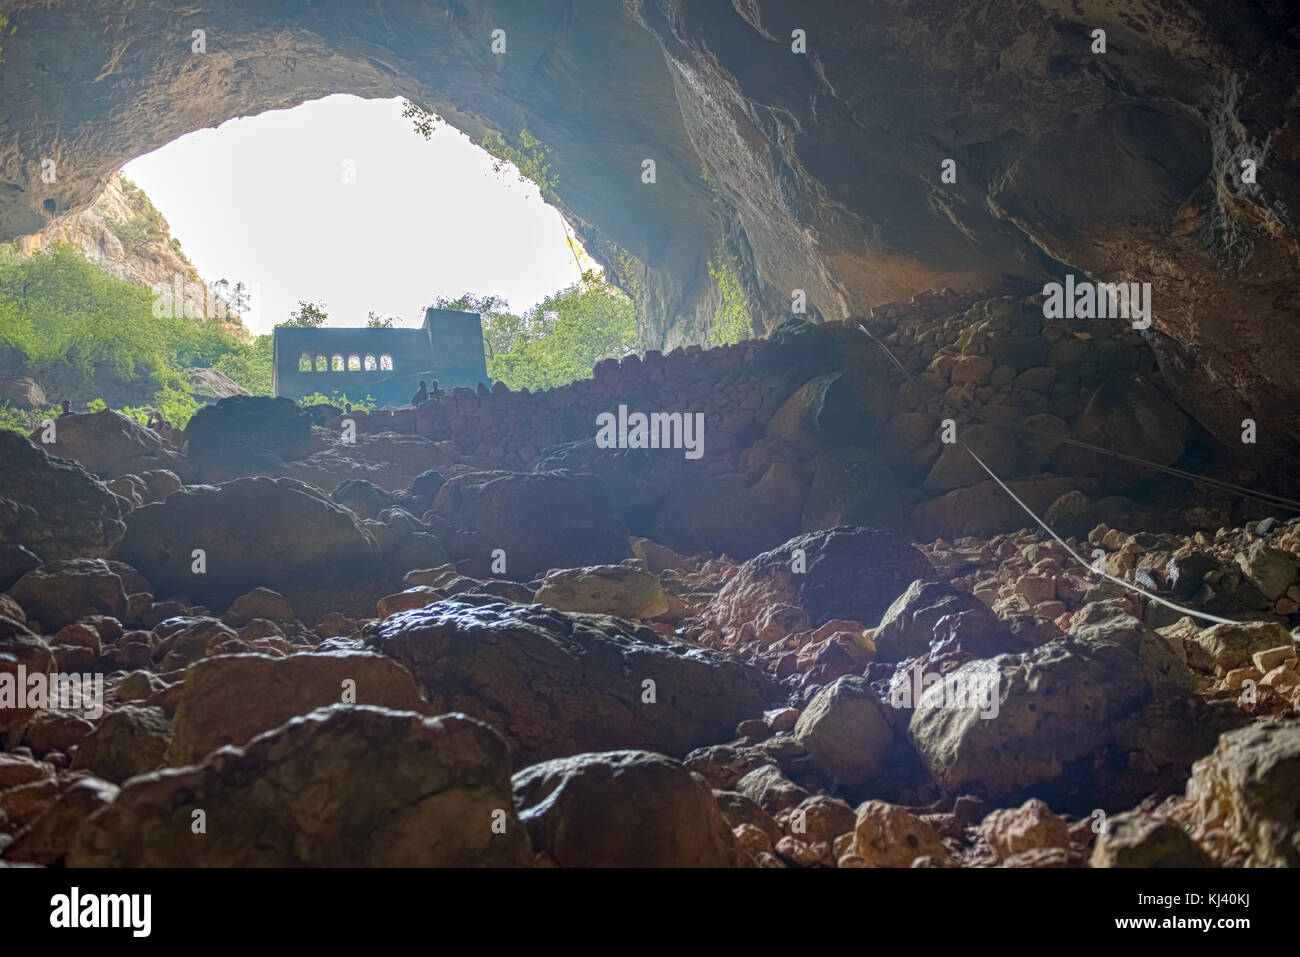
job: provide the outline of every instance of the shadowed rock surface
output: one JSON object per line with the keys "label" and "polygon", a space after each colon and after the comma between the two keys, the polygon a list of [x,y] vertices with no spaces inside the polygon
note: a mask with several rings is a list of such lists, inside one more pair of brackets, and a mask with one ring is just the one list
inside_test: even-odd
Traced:
{"label": "shadowed rock surface", "polygon": [[392,616],[366,630],[370,643],[408,668],[424,686],[434,710],[458,710],[481,718],[501,730],[516,750],[516,762],[521,765],[578,752],[628,747],[650,749],[677,756],[728,733],[745,716],[761,711],[779,697],[779,689],[756,669],[708,650],[671,644],[648,628],[608,616],[561,613],[538,605],[469,605],[450,600]]}
{"label": "shadowed rock surface", "polygon": [[[136,778],[125,787],[114,802],[88,819],[68,857],[70,866],[460,866],[525,865],[532,862],[528,836],[514,814],[505,744],[485,725],[455,714],[432,717],[371,707],[336,706],[303,716],[250,742],[246,749],[225,748],[200,765]],[[207,808],[208,833],[193,832],[194,812]],[[492,832],[492,809],[505,812],[505,833]]]}

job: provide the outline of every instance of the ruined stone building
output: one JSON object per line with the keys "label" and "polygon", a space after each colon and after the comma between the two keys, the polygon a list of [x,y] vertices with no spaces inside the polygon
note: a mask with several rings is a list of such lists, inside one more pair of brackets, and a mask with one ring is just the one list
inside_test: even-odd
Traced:
{"label": "ruined stone building", "polygon": [[346,395],[351,402],[370,397],[381,407],[407,405],[422,379],[430,383],[436,379],[444,391],[459,387],[475,388],[481,382],[490,385],[485,366],[481,321],[479,314],[428,308],[421,328],[316,328],[278,327],[273,332],[273,394],[296,399],[315,393]]}

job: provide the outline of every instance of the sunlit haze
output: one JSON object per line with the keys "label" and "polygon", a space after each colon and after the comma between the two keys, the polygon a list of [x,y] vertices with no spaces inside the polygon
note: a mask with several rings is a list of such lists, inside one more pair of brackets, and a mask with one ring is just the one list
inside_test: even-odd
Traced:
{"label": "sunlit haze", "polygon": [[287,319],[299,300],[325,301],[330,326],[364,326],[368,311],[399,318],[398,325],[419,325],[423,308],[441,294],[453,298],[467,291],[503,295],[517,313],[579,278],[560,214],[541,200],[538,189],[510,172],[494,173],[491,157],[462,134],[444,124],[426,142],[401,115],[402,102],[336,95],[288,109],[227,122],[214,129],[195,131],[129,163],[122,171],[146,191],[205,280],[244,281],[252,291],[251,309],[243,317],[250,330],[258,334]]}

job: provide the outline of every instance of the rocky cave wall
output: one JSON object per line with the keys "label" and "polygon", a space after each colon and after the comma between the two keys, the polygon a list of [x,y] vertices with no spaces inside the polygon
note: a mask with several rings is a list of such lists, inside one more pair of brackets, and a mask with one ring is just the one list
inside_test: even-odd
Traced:
{"label": "rocky cave wall", "polygon": [[[1143,334],[1180,406],[1271,481],[1293,481],[1300,447],[1300,375],[1292,356],[1296,318],[1296,11],[1281,4],[1008,2],[783,3],[772,0],[461,2],[266,4],[233,0],[177,9],[161,2],[10,2],[0,4],[18,30],[4,42],[0,95],[0,239],[38,232],[54,217],[83,210],[122,163],[193,129],[335,92],[417,98],[472,136],[527,128],[551,147],[561,207],[594,255],[643,301],[651,346],[698,341],[719,301],[709,267],[721,239],[736,262],[758,332],[769,332],[787,315],[792,289],[805,290],[813,317],[836,319],[929,288],[976,289],[1007,275],[1036,281],[1071,271],[1097,280],[1153,283],[1154,324]],[[1259,446],[1240,447],[1241,419],[1259,422]],[[491,53],[491,31],[506,30],[507,53]],[[656,160],[657,183],[641,183],[642,160]],[[790,51],[794,29],[807,31],[807,54]],[[942,183],[940,163],[956,160],[957,183]],[[1106,30],[1107,52],[1093,54],[1091,32]],[[57,161],[57,181],[42,181],[42,159]],[[206,30],[207,53],[191,52],[195,29]],[[1243,179],[1241,160],[1257,162],[1256,182]]]}

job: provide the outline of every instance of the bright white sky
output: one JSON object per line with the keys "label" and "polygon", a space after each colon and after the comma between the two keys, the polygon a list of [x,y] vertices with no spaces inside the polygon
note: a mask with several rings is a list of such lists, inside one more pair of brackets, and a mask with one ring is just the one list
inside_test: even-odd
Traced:
{"label": "bright white sky", "polygon": [[[127,164],[123,172],[146,191],[205,280],[242,280],[252,289],[251,310],[243,316],[252,333],[268,333],[275,323],[288,320],[299,299],[325,303],[330,326],[364,326],[368,311],[400,318],[396,325],[417,327],[436,295],[454,298],[466,292],[503,294],[516,314],[580,278],[558,211],[543,202],[535,185],[520,182],[514,172],[493,173],[490,156],[453,128],[440,123],[429,142],[413,131],[399,100],[368,100],[343,94],[193,132]],[[345,182],[346,162],[353,164],[355,182]]]}

